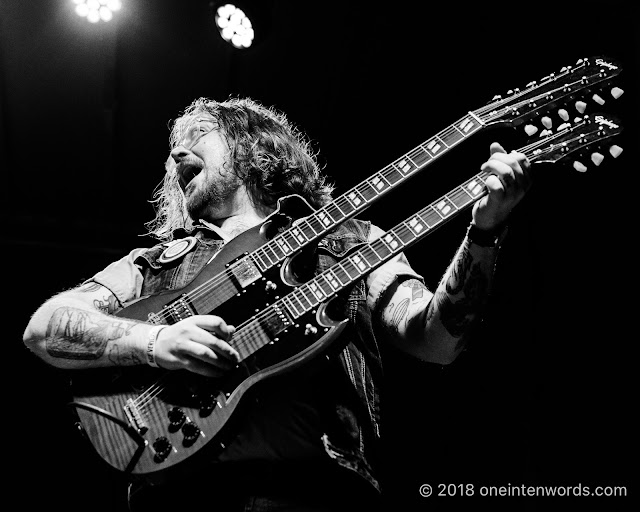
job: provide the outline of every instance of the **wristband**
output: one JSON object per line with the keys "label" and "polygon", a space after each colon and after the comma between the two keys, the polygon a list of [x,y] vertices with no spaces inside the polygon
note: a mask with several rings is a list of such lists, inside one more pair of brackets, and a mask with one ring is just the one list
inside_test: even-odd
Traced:
{"label": "wristband", "polygon": [[483,230],[479,228],[474,224],[470,224],[467,231],[467,237],[469,241],[481,247],[488,247],[493,248],[498,247],[506,235],[507,229],[506,225],[499,226],[496,228],[489,230]]}
{"label": "wristband", "polygon": [[159,367],[155,359],[155,346],[157,338],[161,330],[165,328],[165,325],[153,326],[149,332],[148,341],[147,345],[146,350],[147,363],[151,366],[157,368]]}

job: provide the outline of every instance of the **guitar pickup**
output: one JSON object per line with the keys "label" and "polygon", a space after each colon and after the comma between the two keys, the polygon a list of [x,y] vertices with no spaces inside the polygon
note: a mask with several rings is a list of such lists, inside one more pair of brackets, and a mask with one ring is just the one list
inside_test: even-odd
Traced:
{"label": "guitar pickup", "polygon": [[245,288],[262,277],[261,273],[257,266],[252,261],[250,257],[244,257],[244,258],[231,265],[229,269],[241,287],[241,288]]}
{"label": "guitar pickup", "polygon": [[197,312],[193,306],[190,299],[187,294],[182,294],[182,295],[165,306],[162,311],[164,315],[169,317],[172,321],[168,323],[174,323],[197,314]]}

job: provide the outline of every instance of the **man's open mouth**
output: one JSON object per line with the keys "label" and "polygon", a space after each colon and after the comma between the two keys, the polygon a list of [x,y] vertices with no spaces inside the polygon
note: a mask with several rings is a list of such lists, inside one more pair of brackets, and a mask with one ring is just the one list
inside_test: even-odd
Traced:
{"label": "man's open mouth", "polygon": [[188,184],[201,172],[202,168],[195,165],[186,164],[188,165],[179,165],[177,171],[180,186],[184,192]]}

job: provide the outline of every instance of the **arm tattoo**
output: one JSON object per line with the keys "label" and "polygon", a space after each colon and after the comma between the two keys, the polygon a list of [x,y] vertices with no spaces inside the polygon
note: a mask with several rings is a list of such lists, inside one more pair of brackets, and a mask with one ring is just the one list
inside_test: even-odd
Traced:
{"label": "arm tattoo", "polygon": [[[109,295],[103,296],[102,300],[96,298],[93,302],[94,307],[98,310],[106,314],[114,314],[119,308],[119,304],[114,294],[110,293]],[[101,285],[95,282],[87,282],[79,287],[78,290],[83,292],[90,293],[98,291],[105,288]]]}
{"label": "arm tattoo", "polygon": [[406,298],[401,300],[395,308],[393,303],[389,305],[389,309],[391,313],[391,325],[396,331],[403,320],[407,321],[406,320],[406,314],[410,303],[410,299]]}
{"label": "arm tattoo", "polygon": [[451,271],[450,279],[446,283],[446,289],[449,294],[454,295],[462,291],[462,288],[465,283],[465,278],[470,266],[472,259],[467,247],[465,246]]}
{"label": "arm tattoo", "polygon": [[88,292],[92,292],[97,291],[102,287],[98,283],[90,281],[82,285],[78,288],[79,291]]}
{"label": "arm tattoo", "polygon": [[410,305],[418,301],[424,297],[425,286],[419,279],[408,279],[398,284],[400,286],[411,289],[411,299],[407,298],[401,299],[397,304],[393,302],[391,303],[385,308],[388,313],[387,318],[389,319],[387,327],[393,334],[397,333],[399,328],[403,321],[407,323],[407,315]]}
{"label": "arm tattoo", "polygon": [[[453,337],[462,337],[467,331],[470,325],[486,301],[489,284],[488,278],[483,271],[480,264],[471,265],[472,257],[465,245],[450,274],[449,278],[445,284],[445,291],[436,294],[434,298],[435,308],[430,308],[426,316],[427,321],[431,319],[436,309],[439,311],[442,324]],[[463,293],[463,297],[456,301],[452,300],[452,296],[461,292]]]}
{"label": "arm tattoo", "polygon": [[401,285],[402,286],[411,288],[412,292],[412,302],[419,298],[422,298],[424,294],[424,290],[426,287],[417,279],[409,279],[402,282]]}
{"label": "arm tattoo", "polygon": [[[77,360],[95,360],[100,358],[104,353],[109,341],[118,339],[130,334],[135,323],[118,319],[104,318],[85,310],[69,307],[61,307],[54,312],[48,325],[46,336],[48,353],[53,357]],[[122,356],[116,346],[109,355],[109,359],[116,364],[122,360]]]}
{"label": "arm tattoo", "polygon": [[118,303],[116,297],[112,294],[108,295],[110,296],[105,297],[101,300],[95,299],[93,302],[94,307],[98,310],[106,314],[110,314],[115,313],[118,309]]}

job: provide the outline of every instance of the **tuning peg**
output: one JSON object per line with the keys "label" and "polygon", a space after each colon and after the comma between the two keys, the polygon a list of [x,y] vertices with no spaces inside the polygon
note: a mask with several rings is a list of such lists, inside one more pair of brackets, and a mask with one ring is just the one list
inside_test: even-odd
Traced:
{"label": "tuning peg", "polygon": [[580,123],[582,120],[582,118],[580,117],[575,117],[573,122],[576,123]]}
{"label": "tuning peg", "polygon": [[606,102],[605,101],[603,98],[596,94],[594,94],[592,98],[595,102],[601,105],[602,105]]}
{"label": "tuning peg", "polygon": [[618,99],[624,92],[621,88],[617,87],[614,87],[611,91],[611,95],[612,95],[614,99]]}
{"label": "tuning peg", "polygon": [[537,85],[537,82],[535,81],[531,81],[533,82],[529,82],[526,86],[528,88],[533,87]]}
{"label": "tuning peg", "polygon": [[620,146],[616,145],[612,145],[609,150],[610,154],[615,158],[616,158],[621,154],[623,150]]}
{"label": "tuning peg", "polygon": [[579,172],[585,172],[587,171],[587,167],[580,162],[576,160],[573,165],[574,169]]}
{"label": "tuning peg", "polygon": [[552,131],[545,129],[540,132],[540,137],[544,137],[548,135],[552,134]]}
{"label": "tuning peg", "polygon": [[586,109],[586,103],[582,101],[577,101],[575,104],[576,109],[581,113],[584,113]]}
{"label": "tuning peg", "polygon": [[532,125],[526,125],[524,128],[524,129],[528,136],[531,136],[538,132],[538,128],[536,126]]}
{"label": "tuning peg", "polygon": [[563,123],[557,127],[557,130],[558,132],[570,127],[571,126],[570,123]]}
{"label": "tuning peg", "polygon": [[583,59],[579,59],[576,63],[576,65],[580,65],[584,60]]}
{"label": "tuning peg", "polygon": [[545,116],[541,118],[541,122],[544,127],[548,129],[550,129],[552,126],[552,120],[547,116]]}
{"label": "tuning peg", "polygon": [[564,109],[559,109],[558,112],[559,117],[564,121],[568,121],[569,120],[569,116],[568,112]]}
{"label": "tuning peg", "polygon": [[602,162],[604,159],[604,155],[600,154],[602,153],[594,152],[591,156],[591,161],[597,166],[599,166]]}

